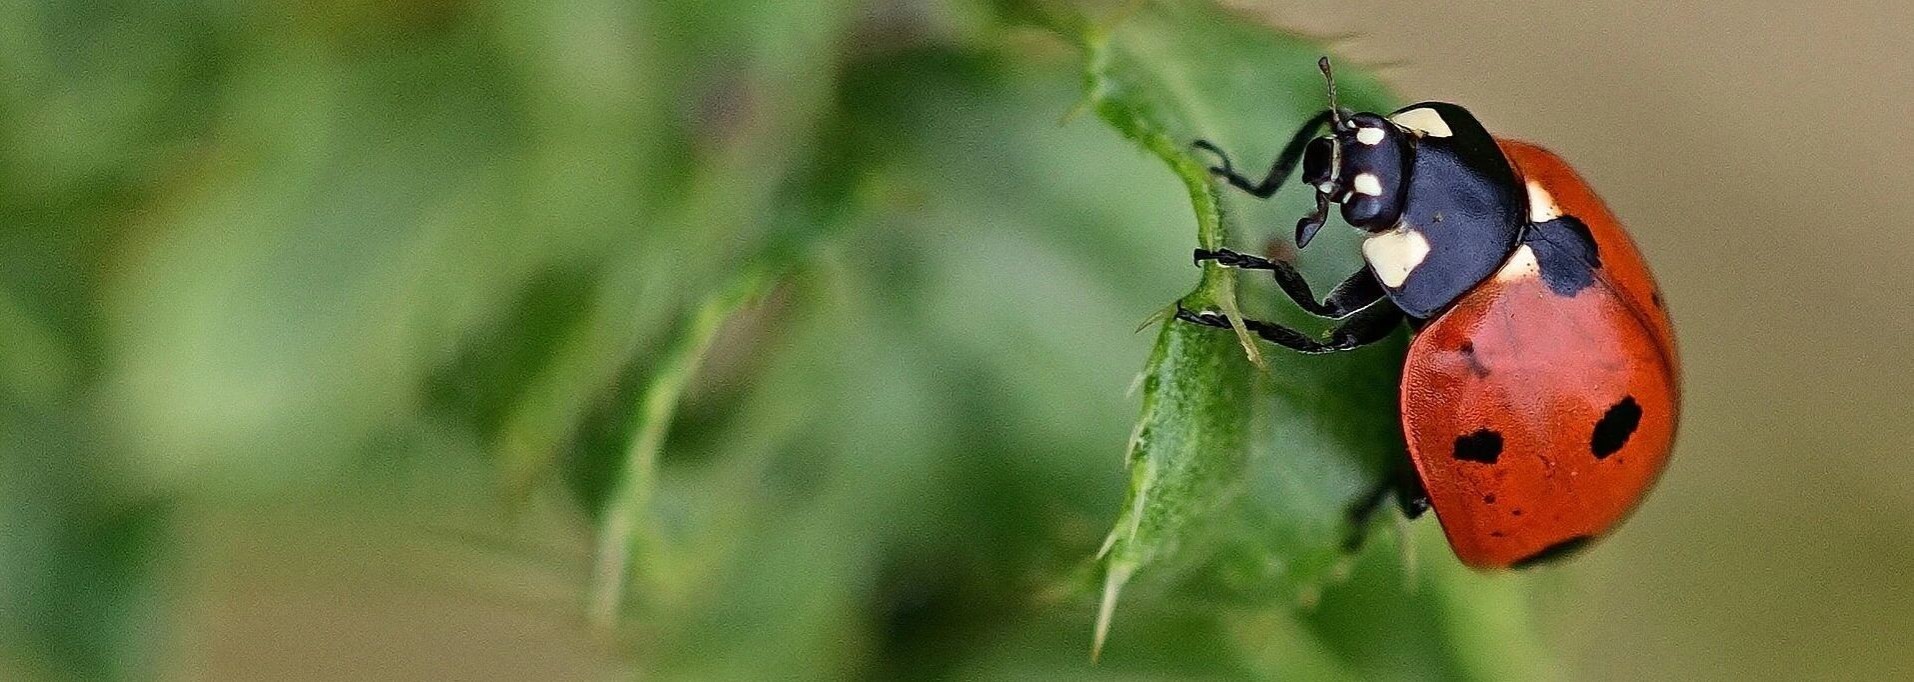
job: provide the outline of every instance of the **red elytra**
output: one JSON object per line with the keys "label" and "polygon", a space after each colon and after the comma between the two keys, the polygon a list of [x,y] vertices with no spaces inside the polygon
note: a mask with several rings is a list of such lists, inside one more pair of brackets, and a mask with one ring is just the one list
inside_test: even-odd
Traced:
{"label": "red elytra", "polygon": [[[1537,184],[1567,214],[1588,226],[1601,260],[1594,284],[1567,298],[1555,294],[1538,278],[1488,278],[1420,330],[1409,349],[1401,386],[1402,423],[1412,459],[1453,550],[1462,561],[1476,567],[1506,567],[1546,558],[1608,532],[1632,510],[1666,465],[1679,415],[1678,361],[1671,324],[1647,265],[1619,222],[1576,173],[1556,155],[1527,143],[1499,140],[1520,179]],[[1456,441],[1479,432],[1498,434],[1503,448],[1492,463],[1455,457]]]}
{"label": "red elytra", "polygon": [[[1306,353],[1338,352],[1380,341],[1406,323],[1415,330],[1400,385],[1401,418],[1413,474],[1398,476],[1365,500],[1358,512],[1364,518],[1392,487],[1411,516],[1432,505],[1458,558],[1477,568],[1520,567],[1565,556],[1612,530],[1639,504],[1668,461],[1679,416],[1679,364],[1672,326],[1653,275],[1621,224],[1583,180],[1559,157],[1535,145],[1493,137],[1465,108],[1443,102],[1424,102],[1384,115],[1343,111],[1335,105],[1332,77],[1329,108],[1297,132],[1263,181],[1238,175],[1222,151],[1204,140],[1195,144],[1222,158],[1212,172],[1249,193],[1266,198],[1301,164],[1303,181],[1316,189],[1316,210],[1297,223],[1296,244],[1305,247],[1337,203],[1346,222],[1368,233],[1363,245],[1365,265],[1319,302],[1292,265],[1223,250],[1198,250],[1196,258],[1234,267],[1271,270],[1285,293],[1306,311],[1342,322],[1323,340],[1266,321],[1242,320],[1245,328],[1273,343]],[[1227,328],[1233,323],[1219,313],[1178,308],[1178,320]]]}

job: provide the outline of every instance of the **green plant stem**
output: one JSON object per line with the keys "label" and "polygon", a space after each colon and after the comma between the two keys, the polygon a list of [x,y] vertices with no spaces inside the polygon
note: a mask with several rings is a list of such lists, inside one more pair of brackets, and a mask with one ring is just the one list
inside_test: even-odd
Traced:
{"label": "green plant stem", "polygon": [[772,279],[764,271],[755,269],[738,274],[728,286],[708,296],[693,312],[662,361],[638,399],[632,438],[602,518],[588,597],[587,614],[593,626],[608,632],[616,627],[633,566],[646,547],[647,525],[643,522],[656,484],[657,461],[682,394],[724,322],[758,295]]}

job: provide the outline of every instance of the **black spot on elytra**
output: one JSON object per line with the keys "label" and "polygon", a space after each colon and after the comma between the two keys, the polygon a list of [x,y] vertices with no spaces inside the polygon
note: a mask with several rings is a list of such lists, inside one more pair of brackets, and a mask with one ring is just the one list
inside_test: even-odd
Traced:
{"label": "black spot on elytra", "polygon": [[1581,221],[1571,216],[1565,216],[1559,219],[1570,233],[1583,244],[1591,265],[1600,266],[1599,247],[1594,238],[1590,229]]}
{"label": "black spot on elytra", "polygon": [[1482,497],[1482,501],[1486,504],[1491,505],[1495,504],[1498,498],[1493,494],[1487,494]]}
{"label": "black spot on elytra", "polygon": [[1472,342],[1464,341],[1458,348],[1471,372],[1479,378],[1487,377],[1490,373],[1488,367],[1482,363]]}
{"label": "black spot on elytra", "polygon": [[1506,537],[1506,533],[1500,530],[1490,531],[1489,536],[1499,538]]}
{"label": "black spot on elytra", "polygon": [[1542,280],[1555,293],[1562,296],[1573,296],[1594,283],[1594,271],[1600,267],[1599,254],[1591,233],[1585,224],[1571,216],[1563,216],[1552,220],[1530,225],[1531,235],[1527,242],[1535,255]]}
{"label": "black spot on elytra", "polygon": [[1511,510],[1511,515],[1514,516],[1519,517],[1523,515],[1524,511],[1520,508],[1516,508]]}
{"label": "black spot on elytra", "polygon": [[1591,439],[1591,451],[1597,459],[1604,459],[1622,448],[1639,425],[1643,411],[1632,396],[1626,396],[1619,402],[1612,406],[1596,424]]}
{"label": "black spot on elytra", "polygon": [[1488,429],[1478,429],[1477,431],[1458,437],[1455,442],[1453,455],[1454,459],[1489,464],[1496,464],[1503,446],[1503,439],[1499,433]]}
{"label": "black spot on elytra", "polygon": [[1581,535],[1568,538],[1550,545],[1530,555],[1512,563],[1511,568],[1521,569],[1566,558],[1587,546],[1594,539],[1590,536]]}

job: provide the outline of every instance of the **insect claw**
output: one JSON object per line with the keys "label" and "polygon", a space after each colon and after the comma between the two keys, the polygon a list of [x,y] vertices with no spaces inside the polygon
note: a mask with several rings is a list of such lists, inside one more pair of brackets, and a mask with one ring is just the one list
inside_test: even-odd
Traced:
{"label": "insect claw", "polygon": [[1227,154],[1215,145],[1207,140],[1199,139],[1192,143],[1192,147],[1210,152],[1216,155],[1222,165],[1208,167],[1209,173],[1226,176],[1234,174],[1233,163]]}
{"label": "insect claw", "polygon": [[1200,325],[1225,329],[1230,329],[1231,325],[1227,318],[1218,312],[1209,310],[1199,311],[1193,311],[1185,307],[1179,301],[1176,307],[1175,319]]}

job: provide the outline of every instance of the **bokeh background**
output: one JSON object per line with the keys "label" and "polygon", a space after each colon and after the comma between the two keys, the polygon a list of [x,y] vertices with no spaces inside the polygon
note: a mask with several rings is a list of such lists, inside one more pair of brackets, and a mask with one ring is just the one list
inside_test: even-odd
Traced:
{"label": "bokeh background", "polygon": [[[1568,679],[1887,678],[1914,675],[1914,487],[1906,470],[1914,328],[1906,296],[1914,106],[1914,8],[1890,2],[1657,5],[1633,2],[1235,3],[1245,16],[1324,41],[1352,73],[1378,73],[1399,98],[1459,101],[1500,132],[1544,143],[1572,160],[1629,223],[1661,277],[1684,347],[1688,407],[1673,468],[1630,526],[1583,559],[1533,576],[1461,576],[1424,520],[1413,569],[1383,542],[1297,614],[1211,619],[1206,603],[1144,590],[1121,608],[1105,664],[1087,664],[1093,600],[1074,587],[1123,499],[1122,453],[1138,406],[1126,389],[1151,349],[1136,325],[1192,285],[1190,205],[1175,177],[1091,115],[1066,116],[1081,98],[1080,52],[1010,2],[548,2],[306,0],[295,3],[0,2],[0,669],[4,678],[221,678],[988,677],[1492,677],[1541,672]],[[695,312],[724,290],[752,295],[718,327],[668,424],[640,593],[613,630],[589,616],[593,548],[628,445],[646,431],[645,395],[700,328]],[[1391,607],[1387,583],[1407,602],[1469,601],[1445,619]],[[1263,647],[1288,629],[1315,632],[1316,648]],[[1272,140],[1295,121],[1287,109],[1269,118]],[[1403,588],[1403,573],[1455,589]],[[1480,629],[1459,616],[1491,601]]]}

